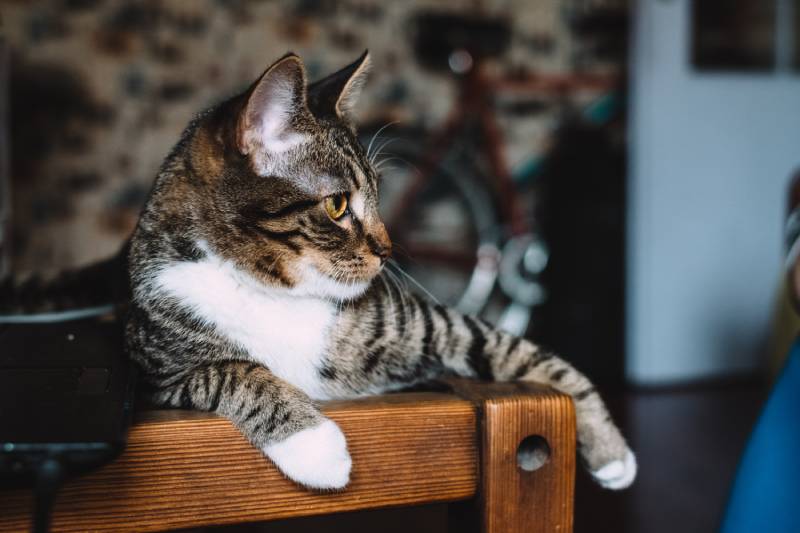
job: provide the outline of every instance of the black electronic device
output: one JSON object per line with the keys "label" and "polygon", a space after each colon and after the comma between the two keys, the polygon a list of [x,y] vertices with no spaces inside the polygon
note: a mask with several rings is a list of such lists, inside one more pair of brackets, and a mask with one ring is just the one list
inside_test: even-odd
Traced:
{"label": "black electronic device", "polygon": [[4,317],[0,322],[0,490],[10,487],[31,486],[37,493],[36,530],[47,530],[47,515],[57,487],[64,478],[79,474],[110,461],[122,451],[125,444],[133,406],[134,370],[123,352],[123,326],[112,313],[70,313],[24,317]]}

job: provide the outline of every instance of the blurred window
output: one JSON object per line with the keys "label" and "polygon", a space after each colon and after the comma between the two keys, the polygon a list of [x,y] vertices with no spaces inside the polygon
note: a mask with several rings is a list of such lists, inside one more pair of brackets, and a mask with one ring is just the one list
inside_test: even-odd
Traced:
{"label": "blurred window", "polygon": [[792,69],[800,72],[800,37],[798,33],[800,26],[800,0],[694,0],[692,4],[692,30],[691,59],[695,68],[708,71],[738,71],[767,72]]}

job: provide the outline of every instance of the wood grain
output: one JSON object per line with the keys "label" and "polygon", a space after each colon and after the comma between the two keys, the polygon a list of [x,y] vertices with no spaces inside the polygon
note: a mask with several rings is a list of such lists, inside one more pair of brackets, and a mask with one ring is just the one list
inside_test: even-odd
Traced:
{"label": "wood grain", "polygon": [[[263,455],[252,447],[228,421],[206,414],[181,411],[161,411],[142,414],[131,430],[128,445],[120,459],[91,474],[67,483],[57,498],[52,531],[152,531],[208,525],[268,520],[362,509],[467,499],[475,495],[478,477],[478,446],[475,404],[448,394],[408,393],[324,405],[324,411],[341,426],[348,439],[354,465],[350,486],[340,493],[316,493],[302,489],[285,479]],[[0,492],[0,531],[28,531],[31,499],[27,491]]]}
{"label": "wood grain", "polygon": [[[480,403],[482,436],[480,493],[476,499],[477,512],[483,533],[572,532],[575,465],[575,417],[573,403],[569,397],[537,385],[516,382],[505,384],[495,383],[478,385],[464,380],[452,380],[451,385],[460,395]],[[517,449],[522,440],[531,435],[543,436],[549,445],[551,457],[540,469],[529,472],[517,467]]]}
{"label": "wood grain", "polygon": [[[185,411],[151,411],[139,413],[125,452],[117,461],[91,474],[68,483],[58,497],[52,531],[149,531],[268,520],[365,509],[462,500],[450,514],[450,531],[497,533],[572,531],[575,455],[575,424],[572,400],[543,387],[527,384],[500,384],[455,380],[448,383],[457,394],[407,393],[323,404],[323,410],[343,428],[355,463],[350,486],[340,493],[315,493],[298,487],[287,480],[225,420],[205,413]],[[0,492],[0,531],[28,531],[31,499],[27,492]],[[516,466],[516,448],[527,435],[542,435],[550,444],[551,458],[541,469],[526,473]]]}

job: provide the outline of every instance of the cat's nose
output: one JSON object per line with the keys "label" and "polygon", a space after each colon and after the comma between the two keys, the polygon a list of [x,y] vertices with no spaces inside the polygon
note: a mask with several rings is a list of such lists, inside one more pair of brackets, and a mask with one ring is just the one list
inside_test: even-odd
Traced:
{"label": "cat's nose", "polygon": [[379,258],[382,264],[387,261],[391,254],[391,245],[390,241],[382,242],[375,240],[370,245],[370,251]]}
{"label": "cat's nose", "polygon": [[388,235],[384,227],[382,225],[375,234],[367,237],[367,243],[371,252],[381,259],[381,265],[387,261],[391,254],[392,245]]}
{"label": "cat's nose", "polygon": [[373,250],[373,251],[380,259],[382,265],[387,261],[391,254],[391,247],[386,247],[380,246]]}

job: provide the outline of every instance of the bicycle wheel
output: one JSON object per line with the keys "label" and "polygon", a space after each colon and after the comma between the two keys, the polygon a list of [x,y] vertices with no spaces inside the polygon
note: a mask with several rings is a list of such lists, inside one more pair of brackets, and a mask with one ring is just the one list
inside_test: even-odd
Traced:
{"label": "bicycle wheel", "polygon": [[[375,158],[380,175],[380,210],[394,244],[394,256],[399,267],[442,303],[454,306],[464,313],[479,313],[489,300],[496,280],[499,261],[500,224],[491,193],[480,176],[478,169],[454,157],[446,158],[437,166],[424,174],[424,146],[407,134],[377,141],[392,143]],[[396,271],[398,279],[413,289],[415,283]],[[364,134],[364,141],[368,145],[372,135]]]}

